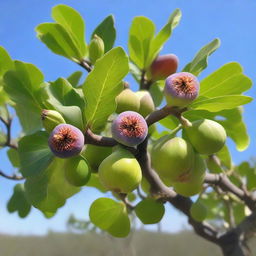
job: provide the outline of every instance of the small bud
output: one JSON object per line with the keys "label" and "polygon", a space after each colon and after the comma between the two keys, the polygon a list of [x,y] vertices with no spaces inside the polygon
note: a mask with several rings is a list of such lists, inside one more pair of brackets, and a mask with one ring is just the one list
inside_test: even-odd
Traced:
{"label": "small bud", "polygon": [[56,126],[62,123],[66,123],[64,119],[60,113],[54,110],[44,110],[46,109],[42,110],[41,117],[43,125],[46,131],[50,133]]}
{"label": "small bud", "polygon": [[95,34],[92,39],[89,46],[89,57],[92,64],[94,64],[97,60],[98,59],[102,57],[104,53],[104,43],[102,39],[100,37]]}

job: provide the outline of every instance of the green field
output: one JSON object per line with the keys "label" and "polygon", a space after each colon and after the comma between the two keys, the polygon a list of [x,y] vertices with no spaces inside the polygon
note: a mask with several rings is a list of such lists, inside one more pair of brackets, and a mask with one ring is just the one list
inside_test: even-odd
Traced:
{"label": "green field", "polygon": [[[105,234],[88,233],[84,234],[58,233],[50,233],[46,236],[14,236],[0,235],[0,255],[3,256],[188,256],[221,256],[221,253],[218,247],[202,239],[190,232],[186,231],[176,234],[157,233],[153,232],[138,231],[134,233],[126,239],[121,239],[113,238]],[[253,250],[256,252],[256,244],[254,244]]]}

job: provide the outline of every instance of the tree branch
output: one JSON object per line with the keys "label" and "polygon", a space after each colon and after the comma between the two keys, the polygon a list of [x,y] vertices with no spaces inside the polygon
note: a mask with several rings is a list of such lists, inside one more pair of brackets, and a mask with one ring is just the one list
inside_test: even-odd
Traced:
{"label": "tree branch", "polygon": [[252,211],[256,209],[256,203],[255,198],[254,198],[249,194],[245,193],[245,191],[239,188],[229,180],[227,176],[224,174],[211,174],[207,173],[205,177],[205,183],[207,183],[213,185],[219,186],[222,190],[226,192],[230,192],[237,196],[240,199],[246,203],[246,204]]}
{"label": "tree branch", "polygon": [[25,178],[21,176],[19,176],[15,175],[17,174],[9,175],[6,174],[0,170],[0,176],[1,176],[8,179],[13,180],[22,180]]}
{"label": "tree branch", "polygon": [[112,147],[118,144],[119,143],[112,138],[99,135],[95,134],[89,129],[88,128],[84,134],[85,140],[85,144],[90,144],[100,146]]}

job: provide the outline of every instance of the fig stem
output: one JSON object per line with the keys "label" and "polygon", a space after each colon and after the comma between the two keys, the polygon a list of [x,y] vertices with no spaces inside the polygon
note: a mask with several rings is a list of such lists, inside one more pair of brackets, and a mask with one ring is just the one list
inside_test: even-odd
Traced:
{"label": "fig stem", "polygon": [[186,110],[184,109],[180,109],[176,107],[170,107],[166,105],[162,108],[158,110],[156,110],[149,115],[146,119],[146,121],[148,125],[149,126],[163,119],[169,115],[171,115],[178,116],[182,114],[179,114]]}
{"label": "fig stem", "polygon": [[79,65],[82,67],[86,70],[88,71],[86,72],[91,72],[92,71],[92,67],[91,64],[86,60],[84,59],[80,61]]}
{"label": "fig stem", "polygon": [[10,175],[6,174],[2,171],[0,169],[0,176],[1,176],[7,179],[12,180],[22,180],[25,178],[21,176],[19,176],[15,175],[17,174]]}
{"label": "fig stem", "polygon": [[90,144],[99,146],[103,146],[112,147],[117,145],[118,143],[117,141],[112,138],[99,135],[95,134],[88,128],[85,132],[84,134],[85,140],[85,144]]}

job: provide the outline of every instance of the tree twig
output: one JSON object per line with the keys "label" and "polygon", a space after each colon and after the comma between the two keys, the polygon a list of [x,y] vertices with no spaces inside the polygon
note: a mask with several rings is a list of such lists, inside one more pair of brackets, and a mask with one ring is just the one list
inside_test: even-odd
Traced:
{"label": "tree twig", "polygon": [[245,202],[245,203],[252,211],[256,209],[256,201],[249,193],[249,195],[243,190],[239,188],[229,180],[227,176],[224,174],[213,174],[207,173],[205,177],[205,183],[206,183],[219,186],[222,190],[226,192],[230,192],[235,195],[240,199]]}
{"label": "tree twig", "polygon": [[88,128],[84,134],[85,140],[85,144],[90,144],[100,146],[112,147],[118,144],[113,138],[103,136],[95,134],[89,129]]}
{"label": "tree twig", "polygon": [[87,70],[87,72],[91,72],[92,70],[92,68],[89,62],[85,60],[82,60],[79,64],[80,66]]}
{"label": "tree twig", "polygon": [[13,180],[22,180],[25,178],[21,176],[19,176],[15,175],[17,174],[9,175],[5,174],[4,172],[0,170],[0,176],[1,176],[8,179]]}

